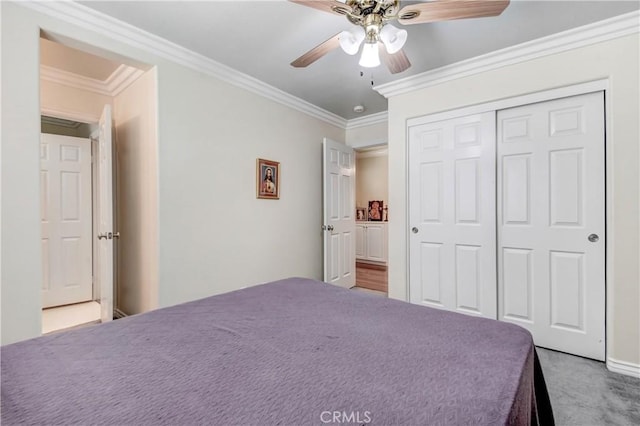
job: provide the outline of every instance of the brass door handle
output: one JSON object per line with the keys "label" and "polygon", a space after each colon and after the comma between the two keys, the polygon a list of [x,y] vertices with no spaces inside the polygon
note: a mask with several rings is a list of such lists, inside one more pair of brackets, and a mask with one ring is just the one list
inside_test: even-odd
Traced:
{"label": "brass door handle", "polygon": [[104,239],[110,240],[115,238],[119,239],[120,237],[120,233],[118,232],[112,233],[114,232],[109,232],[105,233],[102,233],[98,234],[98,238],[99,240]]}

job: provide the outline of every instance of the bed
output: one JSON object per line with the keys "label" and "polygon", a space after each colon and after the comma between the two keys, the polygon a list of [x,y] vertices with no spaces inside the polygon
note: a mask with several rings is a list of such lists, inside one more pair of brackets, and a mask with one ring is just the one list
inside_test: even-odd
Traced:
{"label": "bed", "polygon": [[97,325],[7,345],[1,348],[1,424],[236,425],[372,424],[383,425],[553,425],[553,417],[544,381],[530,334],[518,326],[414,305],[360,292],[350,291],[311,279],[289,278]]}

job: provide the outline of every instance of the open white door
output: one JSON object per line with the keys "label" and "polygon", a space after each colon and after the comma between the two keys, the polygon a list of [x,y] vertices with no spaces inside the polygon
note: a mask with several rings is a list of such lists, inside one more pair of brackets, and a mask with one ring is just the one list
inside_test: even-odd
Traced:
{"label": "open white door", "polygon": [[324,243],[324,281],[343,287],[348,288],[355,286],[355,156],[353,148],[326,138],[323,142],[323,221]]}
{"label": "open white door", "polygon": [[97,254],[98,255],[96,277],[97,283],[100,293],[101,317],[102,322],[111,321],[113,317],[113,261],[114,249],[113,240],[114,236],[113,227],[112,150],[112,114],[110,105],[105,105],[99,124],[98,157],[97,165],[98,169],[98,183],[97,187],[98,205],[98,235],[97,243],[98,247]]}

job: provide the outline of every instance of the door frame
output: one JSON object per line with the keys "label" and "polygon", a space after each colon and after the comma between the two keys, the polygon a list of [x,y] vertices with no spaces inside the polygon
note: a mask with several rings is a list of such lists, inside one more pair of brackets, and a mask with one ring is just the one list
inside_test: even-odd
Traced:
{"label": "door frame", "polygon": [[[353,143],[345,143],[349,146],[354,149],[354,153],[355,155],[354,160],[357,165],[357,156],[359,152],[363,152],[368,150],[383,149],[388,149],[388,137],[383,138],[369,139],[361,141],[357,141]],[[386,260],[385,264],[388,269],[388,261],[389,253],[388,255],[389,240],[388,236],[389,228],[387,224],[386,232],[387,234],[385,251],[386,255]],[[357,196],[357,179],[356,181],[356,188],[354,191],[354,196]],[[357,259],[358,258],[354,257],[354,271],[355,269],[355,264],[357,264]],[[356,180],[357,178],[357,167],[356,169]],[[388,181],[388,175],[387,178]]]}
{"label": "door frame", "polygon": [[[612,320],[611,315],[612,311],[613,291],[607,283],[614,282],[614,268],[609,266],[614,265],[614,235],[606,231],[614,228],[612,176],[613,164],[613,149],[608,136],[608,129],[611,129],[611,98],[607,95],[610,83],[609,78],[605,78],[582,83],[565,86],[538,92],[457,108],[406,120],[407,149],[405,151],[405,164],[409,164],[408,136],[410,127],[470,115],[499,110],[579,95],[602,91],[604,92],[605,134],[605,260],[605,358],[608,370],[624,373],[624,368],[607,356],[613,346]],[[409,170],[407,166],[405,174],[405,179],[407,183],[405,187],[406,211],[405,247],[406,253],[410,254],[409,205]],[[410,300],[409,278],[406,279],[406,302]],[[407,257],[405,275],[409,277],[410,267],[409,255]]]}
{"label": "door frame", "polygon": [[[99,255],[97,243],[99,230],[97,224],[97,210],[99,201],[96,196],[98,180],[96,162],[98,146],[96,141],[99,129],[96,129],[90,133],[91,153],[92,200],[92,300],[99,303],[100,295],[100,290],[97,282],[95,278],[96,268],[96,261]],[[89,114],[83,112],[60,110],[52,108],[41,108],[40,112],[40,116],[44,115],[62,119],[75,121],[90,124],[98,124],[100,117]],[[114,294],[116,287],[117,257],[114,252],[114,277],[113,282]],[[112,206],[115,210],[115,191],[112,200]],[[115,216],[114,218],[114,228],[115,226]]]}

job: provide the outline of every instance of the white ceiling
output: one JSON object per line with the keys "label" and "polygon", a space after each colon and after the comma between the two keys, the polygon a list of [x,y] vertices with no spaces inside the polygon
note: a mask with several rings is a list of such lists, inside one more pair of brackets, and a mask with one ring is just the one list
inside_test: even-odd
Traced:
{"label": "white ceiling", "polygon": [[[82,1],[84,5],[136,26],[249,75],[347,119],[387,110],[387,100],[372,89],[372,84],[379,85],[493,51],[639,9],[639,1],[571,1],[513,0],[501,16],[405,26],[409,34],[404,50],[413,65],[406,71],[392,76],[384,66],[372,69],[358,67],[358,55],[350,57],[338,48],[305,69],[297,69],[290,66],[290,62],[323,41],[352,26],[346,18],[282,0],[264,1]],[[352,109],[357,103],[367,107],[363,114],[355,114]]]}

